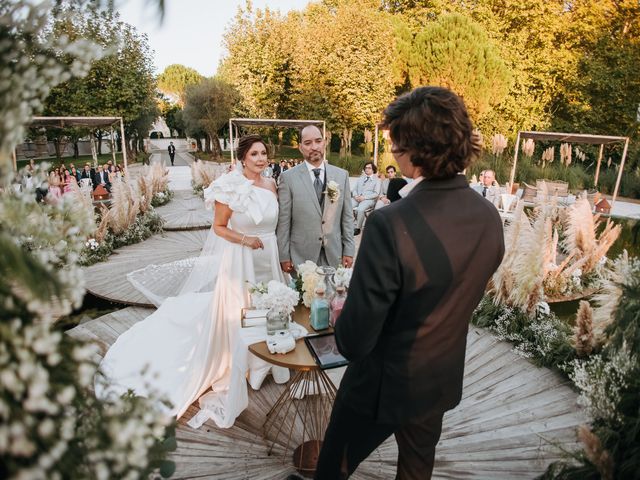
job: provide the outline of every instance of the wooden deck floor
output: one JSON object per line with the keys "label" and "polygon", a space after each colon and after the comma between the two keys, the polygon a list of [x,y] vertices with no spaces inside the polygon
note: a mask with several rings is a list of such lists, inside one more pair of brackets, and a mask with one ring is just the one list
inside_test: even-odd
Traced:
{"label": "wooden deck floor", "polygon": [[[576,403],[576,395],[560,376],[547,369],[537,367],[511,351],[511,345],[498,340],[483,330],[472,328],[469,333],[462,404],[445,416],[443,432],[437,451],[434,479],[530,479],[541,473],[549,463],[562,457],[556,445],[572,450],[576,445],[575,429],[587,420]],[[197,431],[187,426],[186,421],[198,410],[193,404],[178,424],[178,450],[171,456],[177,465],[176,479],[199,478],[224,479],[283,479],[293,471],[288,458],[284,464],[281,457],[282,446],[277,446],[272,456],[267,456],[267,447],[261,436],[261,427],[265,414],[284,387],[276,384],[268,379],[259,391],[250,391],[249,407],[230,429],[219,429],[210,421]],[[69,332],[73,337],[97,340],[103,352],[129,327],[149,315],[154,310],[130,307],[82,324]],[[360,466],[353,479],[388,479],[394,477],[397,452],[395,441],[391,437]],[[337,385],[342,374],[339,369],[331,373]]]}
{"label": "wooden deck floor", "polygon": [[157,213],[165,220],[164,229],[168,231],[207,229],[211,227],[213,215],[212,211],[206,209],[202,198],[194,194],[190,191],[180,190],[174,192],[174,197],[169,203],[156,209]]}
{"label": "wooden deck floor", "polygon": [[209,230],[186,231],[166,232],[160,235],[156,235],[143,242],[118,249],[106,261],[87,267],[83,269],[86,281],[86,287],[89,292],[99,297],[122,304],[151,307],[150,302],[127,281],[126,274],[151,264],[162,264],[199,255]]}

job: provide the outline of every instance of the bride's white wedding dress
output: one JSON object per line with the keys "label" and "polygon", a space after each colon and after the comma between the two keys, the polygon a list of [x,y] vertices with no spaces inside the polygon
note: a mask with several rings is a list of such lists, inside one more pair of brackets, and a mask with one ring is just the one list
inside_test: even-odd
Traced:
{"label": "bride's white wedding dress", "polygon": [[[184,266],[199,268],[209,278],[193,280],[193,274],[187,283],[177,296],[166,298],[155,312],[123,333],[106,353],[100,367],[107,381],[96,379],[96,393],[100,398],[112,394],[121,395],[130,389],[140,396],[160,395],[172,403],[171,414],[181,417],[189,406],[211,387],[202,410],[192,426],[197,426],[210,417],[221,427],[230,427],[248,403],[244,375],[249,369],[251,386],[257,389],[272,366],[246,353],[238,362],[242,365],[232,365],[232,349],[236,348],[236,337],[240,329],[240,309],[249,305],[248,284],[275,279],[284,281],[279,262],[275,231],[278,215],[278,202],[274,192],[255,186],[239,172],[234,171],[219,178],[205,191],[205,201],[210,206],[216,201],[227,204],[233,210],[228,227],[247,236],[259,236],[265,248],[253,250],[217,237],[211,231],[207,244],[213,244],[208,253],[195,260],[176,262],[167,266],[153,266],[134,273],[129,279],[146,294],[142,279],[151,275],[169,275],[173,272],[184,272]],[[288,370],[273,371],[279,382],[288,380]],[[233,370],[244,369],[240,376],[235,372],[235,381],[231,381]]]}

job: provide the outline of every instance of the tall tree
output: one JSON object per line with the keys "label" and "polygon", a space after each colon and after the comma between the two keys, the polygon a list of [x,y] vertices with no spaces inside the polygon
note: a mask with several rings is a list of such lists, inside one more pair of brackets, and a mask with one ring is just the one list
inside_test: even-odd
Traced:
{"label": "tall tree", "polygon": [[351,156],[351,137],[355,128],[373,127],[383,109],[393,97],[397,81],[401,78],[395,65],[395,41],[393,25],[389,14],[380,10],[376,2],[367,0],[348,1],[340,0],[325,4],[309,4],[304,12],[294,54],[293,95],[300,116],[326,118],[330,129],[341,136],[341,155]]}
{"label": "tall tree", "polygon": [[200,83],[204,77],[194,69],[178,64],[173,64],[166,67],[164,71],[157,77],[157,83],[158,89],[175,103],[182,107],[184,106],[186,90],[188,86]]}
{"label": "tall tree", "polygon": [[[566,38],[567,43],[579,54],[574,64],[575,74],[565,79],[562,89],[554,100],[554,127],[558,129],[593,133],[631,136],[634,141],[640,136],[638,113],[640,102],[640,78],[638,74],[640,62],[640,3],[629,0],[583,0],[571,3],[568,13],[571,19]],[[637,162],[637,142],[631,141],[630,160]]]}
{"label": "tall tree", "polygon": [[216,158],[221,158],[222,153],[218,139],[218,132],[224,127],[231,117],[234,107],[239,99],[239,95],[233,86],[218,78],[204,79],[200,84],[189,86],[186,91],[183,119],[185,124],[187,133],[196,136],[203,133],[206,137],[206,151],[211,144],[213,153]]}
{"label": "tall tree", "polygon": [[254,11],[248,1],[245,8],[239,8],[236,17],[225,33],[223,42],[227,52],[219,68],[219,74],[222,79],[235,86],[241,98],[241,113],[250,117],[265,118],[287,117],[291,112],[289,101],[291,63],[298,27],[297,14],[293,13],[286,17],[268,9]]}
{"label": "tall tree", "polygon": [[410,63],[410,77],[413,85],[440,85],[451,89],[463,97],[471,115],[476,120],[486,114],[492,106],[503,100],[507,93],[511,82],[510,73],[496,48],[480,25],[459,14],[448,14],[429,24],[416,36]]}
{"label": "tall tree", "polygon": [[[134,153],[138,151],[142,139],[146,136],[153,121],[158,115],[156,100],[156,86],[153,73],[151,52],[146,35],[139,35],[134,27],[121,21],[117,13],[104,11],[98,14],[83,14],[79,12],[54,23],[49,34],[57,37],[80,38],[88,38],[100,45],[110,46],[109,54],[93,63],[87,77],[80,79],[73,79],[61,84],[54,89],[45,101],[45,114],[63,116],[122,116],[130,150]],[[97,135],[100,139],[103,133],[98,130]],[[59,7],[72,9],[74,5]]]}

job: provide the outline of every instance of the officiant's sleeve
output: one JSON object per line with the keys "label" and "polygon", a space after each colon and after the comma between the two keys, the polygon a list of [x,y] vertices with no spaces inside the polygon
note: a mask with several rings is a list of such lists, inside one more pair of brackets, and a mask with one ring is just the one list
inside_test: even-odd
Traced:
{"label": "officiant's sleeve", "polygon": [[390,225],[380,212],[374,212],[369,217],[359,250],[345,305],[335,327],[337,346],[344,357],[352,361],[358,360],[368,355],[374,348],[378,341],[390,309],[396,300],[401,288],[400,268],[395,241]]}
{"label": "officiant's sleeve", "polygon": [[278,221],[276,231],[280,262],[291,261],[290,246],[291,218],[292,196],[290,185],[288,183],[289,176],[285,171],[280,179],[282,179],[278,189],[279,210]]}
{"label": "officiant's sleeve", "polygon": [[354,219],[351,198],[346,193],[350,191],[349,178],[348,172],[345,176],[345,181],[343,187],[342,203],[341,224],[342,248],[342,255],[352,257],[355,255],[354,224]]}

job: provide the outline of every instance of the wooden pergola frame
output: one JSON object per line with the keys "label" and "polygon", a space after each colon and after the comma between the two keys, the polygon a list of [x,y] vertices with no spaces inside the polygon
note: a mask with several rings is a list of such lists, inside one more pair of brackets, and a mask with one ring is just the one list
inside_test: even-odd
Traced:
{"label": "wooden pergola frame", "polygon": [[[244,118],[231,118],[229,121],[229,132],[231,159],[232,164],[235,161],[233,145],[234,145],[234,125],[236,128],[236,139],[238,136],[237,131],[237,127],[245,126],[266,127],[270,127],[277,128],[281,127],[288,128],[302,128],[309,125],[322,126],[323,139],[324,137],[326,140],[326,122],[323,120],[311,120],[289,119],[266,119]],[[326,146],[324,154],[326,159]]]}
{"label": "wooden pergola frame", "polygon": [[[119,123],[121,138],[121,144],[124,167],[126,171],[128,165],[126,151],[126,145],[123,121],[123,117],[34,117],[28,127],[52,127],[56,128],[83,127],[94,129],[106,126],[110,127],[113,133],[113,126]],[[112,147],[111,149],[114,165],[117,165],[113,139],[112,134]],[[17,159],[14,148],[13,157],[14,169],[17,169]],[[92,155],[94,152],[94,145],[92,136],[91,140],[92,150]],[[94,155],[94,164],[97,158]]]}
{"label": "wooden pergola frame", "polygon": [[583,134],[552,132],[519,131],[517,136],[514,153],[514,160],[510,176],[509,185],[513,185],[514,181],[521,139],[525,139],[554,141],[573,144],[576,143],[600,145],[600,148],[594,180],[594,186],[598,186],[599,173],[605,145],[621,142],[624,142],[624,146],[620,165],[612,198],[611,208],[615,202],[618,192],[629,144],[629,137],[611,136]]}

